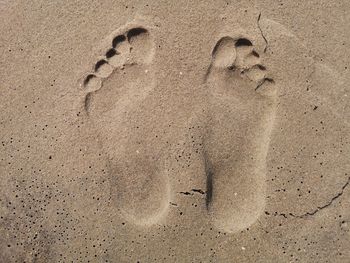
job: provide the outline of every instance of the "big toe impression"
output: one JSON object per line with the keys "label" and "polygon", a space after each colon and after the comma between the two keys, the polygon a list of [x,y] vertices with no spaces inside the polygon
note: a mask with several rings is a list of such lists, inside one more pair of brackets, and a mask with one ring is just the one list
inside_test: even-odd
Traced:
{"label": "big toe impression", "polygon": [[217,43],[213,50],[212,55],[212,62],[214,67],[223,68],[227,68],[233,65],[235,61],[236,57],[235,42],[231,37],[222,37]]}

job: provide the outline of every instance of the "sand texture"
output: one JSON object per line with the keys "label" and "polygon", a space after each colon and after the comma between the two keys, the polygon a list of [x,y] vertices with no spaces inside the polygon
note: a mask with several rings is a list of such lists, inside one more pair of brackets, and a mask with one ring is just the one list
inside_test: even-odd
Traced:
{"label": "sand texture", "polygon": [[350,263],[350,86],[349,62],[350,58],[350,2],[346,0],[276,1],[142,1],[6,1],[0,1],[1,94],[0,99],[0,263],[101,262],[117,263],[180,262],[267,263],[271,262]]}

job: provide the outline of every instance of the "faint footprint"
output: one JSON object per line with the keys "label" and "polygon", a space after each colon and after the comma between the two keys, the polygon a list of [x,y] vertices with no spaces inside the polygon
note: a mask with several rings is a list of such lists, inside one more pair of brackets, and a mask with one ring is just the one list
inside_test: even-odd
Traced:
{"label": "faint footprint", "polygon": [[124,217],[136,224],[143,225],[150,225],[156,223],[167,210],[169,202],[169,186],[167,176],[160,165],[150,153],[147,138],[150,128],[146,127],[140,128],[135,126],[136,120],[142,118],[142,103],[154,88],[154,73],[152,69],[152,62],[154,54],[154,41],[149,31],[140,25],[125,30],[115,36],[112,41],[112,46],[106,51],[105,55],[98,60],[94,67],[94,72],[87,75],[83,82],[83,86],[86,91],[85,108],[89,118],[93,123],[98,133],[102,147],[109,157],[109,168],[112,200],[119,208]]}
{"label": "faint footprint", "polygon": [[260,63],[260,56],[249,39],[245,38],[234,38],[227,36],[218,41],[212,52],[212,61],[205,77],[209,100],[208,107],[208,121],[206,134],[204,155],[207,178],[207,195],[206,202],[208,211],[214,223],[218,228],[228,232],[235,232],[245,229],[255,222],[265,208],[265,161],[268,149],[269,139],[275,116],[276,100],[276,92],[273,79],[268,75],[266,67]]}

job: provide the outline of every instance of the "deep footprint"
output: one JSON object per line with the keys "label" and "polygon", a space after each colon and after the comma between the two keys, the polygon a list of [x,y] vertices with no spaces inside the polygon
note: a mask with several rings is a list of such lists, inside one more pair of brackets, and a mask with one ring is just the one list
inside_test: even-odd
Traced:
{"label": "deep footprint", "polygon": [[266,67],[261,64],[261,59],[252,42],[246,38],[235,39],[228,36],[218,41],[212,52],[212,60],[205,79],[208,90],[208,125],[206,133],[204,158],[206,163],[207,181],[207,196],[206,203],[209,214],[217,228],[230,233],[240,231],[247,228],[254,223],[263,212],[265,205],[265,195],[266,159],[270,136],[275,116],[276,100],[276,92],[273,79],[268,76]]}
{"label": "deep footprint", "polygon": [[88,74],[83,82],[83,86],[86,92],[85,102],[85,109],[97,132],[103,149],[109,158],[109,168],[111,187],[111,198],[114,204],[119,208],[122,215],[135,224],[143,225],[152,225],[160,220],[168,207],[169,201],[169,187],[167,178],[159,164],[148,155],[147,134],[150,128],[146,127],[135,130],[132,120],[139,118],[138,110],[140,105],[154,88],[154,73],[152,69],[152,61],[154,54],[154,42],[148,30],[142,27],[134,27],[114,37],[110,48],[106,50],[104,57],[96,62],[93,73]]}

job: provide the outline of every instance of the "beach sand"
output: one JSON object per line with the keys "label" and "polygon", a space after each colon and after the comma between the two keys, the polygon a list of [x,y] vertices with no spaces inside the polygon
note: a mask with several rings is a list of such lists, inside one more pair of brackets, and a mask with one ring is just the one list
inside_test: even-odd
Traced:
{"label": "beach sand", "polygon": [[291,0],[275,1],[37,1],[0,1],[1,100],[0,127],[0,263],[15,262],[246,262],[350,262],[350,140],[349,73],[350,41],[350,2],[329,0],[297,2]]}

